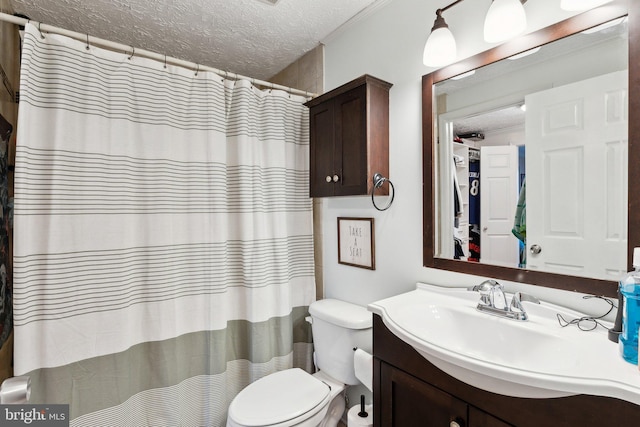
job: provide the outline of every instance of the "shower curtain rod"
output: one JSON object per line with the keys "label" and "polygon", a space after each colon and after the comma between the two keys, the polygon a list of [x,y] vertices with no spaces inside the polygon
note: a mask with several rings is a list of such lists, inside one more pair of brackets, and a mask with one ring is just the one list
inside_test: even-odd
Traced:
{"label": "shower curtain rod", "polygon": [[199,71],[211,71],[223,77],[238,80],[247,80],[254,84],[267,87],[273,89],[283,90],[291,94],[300,95],[306,97],[316,97],[317,94],[261,80],[226,71],[171,57],[145,50],[99,38],[76,32],[60,28],[4,13],[0,13],[0,21],[3,21],[24,26],[29,22],[37,26],[40,31],[53,33],[63,35],[77,40],[84,41],[91,45],[127,53],[132,53],[136,56],[141,56],[170,64],[192,69]]}

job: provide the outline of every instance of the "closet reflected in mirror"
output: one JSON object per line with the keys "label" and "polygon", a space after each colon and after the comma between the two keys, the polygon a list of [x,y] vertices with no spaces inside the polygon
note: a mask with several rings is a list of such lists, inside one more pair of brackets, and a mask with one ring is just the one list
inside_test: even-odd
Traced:
{"label": "closet reflected in mirror", "polygon": [[622,18],[440,82],[434,86],[434,133],[439,142],[436,149],[437,186],[434,257],[604,280],[617,280],[627,268],[627,227],[628,41],[627,18]]}

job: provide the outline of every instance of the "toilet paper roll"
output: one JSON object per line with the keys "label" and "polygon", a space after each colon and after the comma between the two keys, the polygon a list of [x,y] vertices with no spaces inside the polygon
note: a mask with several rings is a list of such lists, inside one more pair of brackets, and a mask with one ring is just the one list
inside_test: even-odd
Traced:
{"label": "toilet paper roll", "polygon": [[360,349],[356,349],[354,353],[354,369],[356,378],[361,381],[363,385],[372,391],[373,356],[372,355]]}
{"label": "toilet paper roll", "polygon": [[373,427],[373,405],[364,405],[367,413],[367,417],[361,417],[358,415],[360,411],[360,405],[355,405],[348,411],[347,422],[348,427]]}
{"label": "toilet paper roll", "polygon": [[19,376],[17,377],[12,377],[4,380],[0,386],[0,404],[24,404],[28,402],[30,398],[31,387],[30,376]]}

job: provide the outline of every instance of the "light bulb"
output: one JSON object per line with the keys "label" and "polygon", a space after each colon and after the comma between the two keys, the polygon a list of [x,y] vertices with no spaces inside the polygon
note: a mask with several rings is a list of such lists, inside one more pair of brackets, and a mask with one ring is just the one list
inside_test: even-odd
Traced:
{"label": "light bulb", "polygon": [[485,18],[484,29],[484,37],[485,41],[490,43],[501,42],[520,34],[526,30],[526,15],[524,9],[520,0],[493,0]]}

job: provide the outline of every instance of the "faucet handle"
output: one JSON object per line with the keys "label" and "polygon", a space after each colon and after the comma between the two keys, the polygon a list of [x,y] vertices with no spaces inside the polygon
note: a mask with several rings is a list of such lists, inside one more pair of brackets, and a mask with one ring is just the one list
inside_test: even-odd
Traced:
{"label": "faucet handle", "polygon": [[468,288],[467,289],[471,291],[478,291],[482,293],[483,291],[487,292],[492,288],[498,285],[501,289],[502,287],[503,286],[496,281],[491,279],[484,281],[478,285],[473,286]]}
{"label": "faucet handle", "polygon": [[520,312],[525,314],[525,310],[521,303],[524,301],[532,302],[540,305],[540,300],[534,296],[524,293],[520,292],[516,292],[512,298],[510,306],[510,310]]}
{"label": "faucet handle", "polygon": [[490,279],[484,281],[478,285],[472,286],[467,289],[471,291],[476,291],[480,293],[481,297],[480,304],[491,305],[491,291],[496,288],[503,289],[502,285],[494,280]]}

